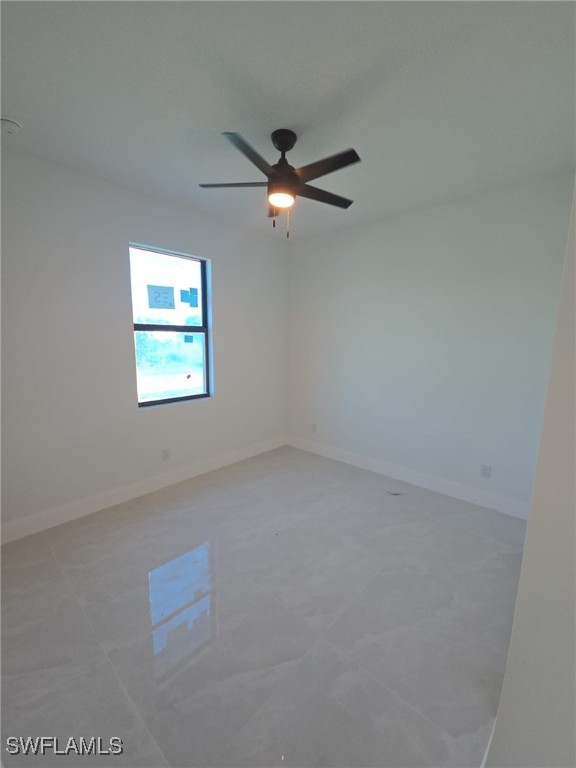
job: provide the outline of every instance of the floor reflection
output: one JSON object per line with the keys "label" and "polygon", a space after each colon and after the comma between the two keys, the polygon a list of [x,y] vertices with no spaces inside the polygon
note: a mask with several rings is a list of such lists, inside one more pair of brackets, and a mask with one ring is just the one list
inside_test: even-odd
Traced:
{"label": "floor reflection", "polygon": [[156,675],[164,675],[176,665],[196,653],[214,638],[215,632],[215,615],[213,573],[213,553],[207,540],[198,547],[168,562],[149,572],[149,591],[154,667]]}

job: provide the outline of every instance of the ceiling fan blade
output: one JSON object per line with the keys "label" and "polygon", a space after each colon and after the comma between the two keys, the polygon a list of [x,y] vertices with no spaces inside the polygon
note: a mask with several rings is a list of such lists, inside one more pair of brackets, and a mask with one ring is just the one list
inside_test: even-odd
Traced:
{"label": "ceiling fan blade", "polygon": [[361,160],[355,150],[351,149],[345,151],[323,159],[297,169],[296,173],[300,181],[304,183],[345,167]]}
{"label": "ceiling fan blade", "polygon": [[273,171],[272,167],[238,134],[233,132],[224,132],[223,135],[241,152],[268,177],[272,176]]}
{"label": "ceiling fan blade", "polygon": [[353,201],[326,191],[307,184],[301,184],[296,189],[296,195],[346,209],[353,203]]}
{"label": "ceiling fan blade", "polygon": [[248,183],[221,183],[203,184],[199,184],[200,187],[205,188],[236,188],[259,187],[267,187],[267,182],[252,182]]}

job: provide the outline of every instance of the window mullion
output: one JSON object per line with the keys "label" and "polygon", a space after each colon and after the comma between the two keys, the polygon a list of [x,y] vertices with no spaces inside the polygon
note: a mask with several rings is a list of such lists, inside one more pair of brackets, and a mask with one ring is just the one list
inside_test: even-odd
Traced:
{"label": "window mullion", "polygon": [[203,333],[207,332],[207,326],[187,325],[181,326],[177,325],[159,324],[135,323],[134,328],[135,331],[167,331],[183,333],[189,333],[194,332]]}

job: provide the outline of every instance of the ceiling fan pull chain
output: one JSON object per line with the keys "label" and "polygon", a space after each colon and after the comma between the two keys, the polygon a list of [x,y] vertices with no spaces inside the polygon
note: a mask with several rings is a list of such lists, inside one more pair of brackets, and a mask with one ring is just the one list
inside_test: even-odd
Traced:
{"label": "ceiling fan pull chain", "polygon": [[286,237],[289,238],[290,229],[290,209],[287,209],[286,216]]}

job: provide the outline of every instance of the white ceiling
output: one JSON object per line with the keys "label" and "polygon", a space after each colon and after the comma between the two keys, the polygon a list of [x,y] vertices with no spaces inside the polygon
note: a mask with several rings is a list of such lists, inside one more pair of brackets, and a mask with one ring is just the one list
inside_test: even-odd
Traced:
{"label": "white ceiling", "polygon": [[201,190],[199,182],[260,181],[265,177],[219,134],[236,130],[271,163],[279,158],[268,137],[274,128],[295,129],[299,140],[288,158],[296,167],[353,146],[363,161],[313,183],[356,201],[345,211],[304,199],[296,201],[291,236],[303,236],[443,202],[541,175],[575,168],[575,3],[564,2],[1,2],[2,7],[2,115],[22,122],[22,133],[4,140],[19,149],[268,233],[264,189]]}

